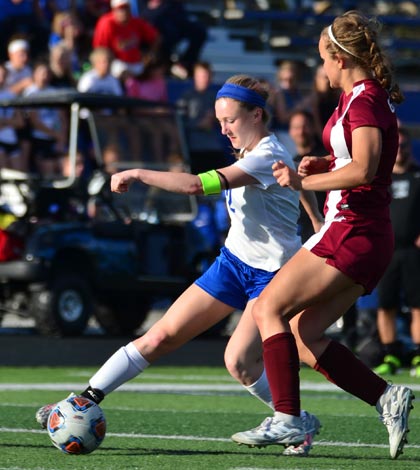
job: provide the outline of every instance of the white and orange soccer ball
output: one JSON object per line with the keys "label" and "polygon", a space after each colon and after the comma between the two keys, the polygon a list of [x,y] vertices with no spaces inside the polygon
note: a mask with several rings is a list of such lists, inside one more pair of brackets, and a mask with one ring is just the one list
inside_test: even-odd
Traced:
{"label": "white and orange soccer ball", "polygon": [[92,452],[99,447],[105,437],[106,429],[106,420],[101,407],[94,402],[82,396],[70,395],[69,397],[57,403],[54,407],[49,415],[47,429],[52,442],[58,449],[67,454],[87,454]]}

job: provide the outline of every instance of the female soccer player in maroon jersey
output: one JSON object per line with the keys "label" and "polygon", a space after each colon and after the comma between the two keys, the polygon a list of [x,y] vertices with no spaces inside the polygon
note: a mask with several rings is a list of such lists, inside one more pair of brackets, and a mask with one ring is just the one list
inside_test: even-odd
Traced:
{"label": "female soccer player in maroon jersey", "polygon": [[393,80],[391,69],[378,43],[378,23],[356,11],[350,11],[336,18],[320,35],[319,52],[331,86],[343,90],[338,105],[324,129],[323,142],[330,154],[326,158],[304,157],[297,171],[280,161],[273,165],[274,175],[280,185],[300,190],[327,191],[324,226],[318,234],[313,235],[276,275],[262,293],[252,309],[263,341],[264,362],[276,412],[255,429],[235,434],[233,440],[250,445],[276,444],[287,436],[297,442],[302,439],[303,432],[300,415],[299,374],[299,360],[308,364],[338,386],[376,408],[388,430],[391,457],[396,458],[402,452],[408,430],[408,416],[414,396],[408,387],[390,385],[370,370],[343,345],[326,337],[325,330],[347,311],[359,296],[370,293],[385,271],[393,253],[393,236],[389,213],[391,174],[398,148],[398,131],[394,105],[404,100],[399,88]]}

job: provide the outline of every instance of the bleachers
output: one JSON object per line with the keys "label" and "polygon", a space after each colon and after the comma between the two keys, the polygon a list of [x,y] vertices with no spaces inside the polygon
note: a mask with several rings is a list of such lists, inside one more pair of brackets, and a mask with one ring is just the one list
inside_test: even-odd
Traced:
{"label": "bleachers", "polygon": [[[317,14],[310,12],[275,10],[229,10],[224,7],[226,2],[219,0],[212,3],[211,8],[204,2],[189,0],[186,5],[190,13],[209,25],[209,40],[204,51],[204,58],[212,62],[218,78],[222,79],[234,73],[251,70],[255,73],[265,77],[272,75],[276,62],[286,59],[296,59],[311,67],[318,61],[318,43],[320,31],[334,20],[335,14]],[[420,59],[420,16],[392,15],[377,16],[383,25],[382,35],[383,41],[397,70],[401,72],[399,79],[409,85],[416,84]]]}
{"label": "bleachers", "polygon": [[270,51],[254,51],[246,50],[243,40],[233,38],[229,30],[220,26],[209,27],[209,38],[202,52],[202,59],[207,60],[213,64],[216,82],[222,82],[228,77],[237,73],[246,73],[256,75],[260,77],[272,79],[275,73],[276,67],[275,63],[277,59],[276,55]]}
{"label": "bleachers", "polygon": [[[223,0],[211,2],[211,6],[204,2],[189,0],[187,6],[189,12],[208,24],[209,39],[203,51],[202,58],[213,64],[216,82],[221,84],[227,77],[237,73],[247,73],[272,80],[276,70],[276,64],[282,60],[291,59],[301,61],[310,69],[319,62],[318,43],[320,31],[334,20],[335,14],[317,14],[310,12],[304,12],[277,10],[227,10]],[[406,95],[406,101],[397,109],[400,121],[409,127],[413,136],[416,153],[420,155],[420,88],[419,74],[420,70],[420,16],[394,15],[377,16],[382,24],[382,43],[386,48],[395,67],[398,81]],[[312,80],[311,74],[307,74],[306,78],[308,85]]]}

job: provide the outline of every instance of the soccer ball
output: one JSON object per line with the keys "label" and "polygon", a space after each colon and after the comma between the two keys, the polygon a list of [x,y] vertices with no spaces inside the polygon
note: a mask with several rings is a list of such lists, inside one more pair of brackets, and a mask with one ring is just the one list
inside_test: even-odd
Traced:
{"label": "soccer ball", "polygon": [[99,405],[92,401],[82,396],[77,396],[72,394],[67,398],[57,403],[52,410],[49,416],[47,427],[48,433],[54,446],[63,452],[69,454],[87,454],[92,452],[99,447],[105,436],[106,430],[106,422],[104,414]]}

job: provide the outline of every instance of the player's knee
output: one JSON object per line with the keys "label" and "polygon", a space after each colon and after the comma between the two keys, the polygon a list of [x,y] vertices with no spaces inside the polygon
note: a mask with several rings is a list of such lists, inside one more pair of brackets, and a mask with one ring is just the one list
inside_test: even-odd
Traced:
{"label": "player's knee", "polygon": [[257,325],[261,324],[261,323],[264,318],[264,311],[265,313],[267,307],[266,302],[263,297],[259,297],[254,304],[252,308],[252,315]]}
{"label": "player's knee", "polygon": [[236,356],[228,354],[225,354],[224,360],[226,368],[231,376],[236,380],[242,383],[246,374],[244,363]]}
{"label": "player's knee", "polygon": [[263,324],[265,320],[276,317],[282,317],[286,318],[289,310],[283,306],[278,306],[274,307],[271,301],[267,298],[261,295],[256,301],[252,309],[252,315],[258,326],[259,325]]}
{"label": "player's knee", "polygon": [[226,368],[231,376],[241,384],[245,386],[248,386],[255,382],[255,374],[256,362],[254,363],[250,360],[246,360],[238,356],[229,354],[225,354],[224,360]]}
{"label": "player's knee", "polygon": [[224,359],[225,365],[226,368],[230,375],[237,380],[239,380],[240,375],[241,365],[237,360],[237,358],[225,353]]}

